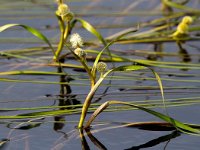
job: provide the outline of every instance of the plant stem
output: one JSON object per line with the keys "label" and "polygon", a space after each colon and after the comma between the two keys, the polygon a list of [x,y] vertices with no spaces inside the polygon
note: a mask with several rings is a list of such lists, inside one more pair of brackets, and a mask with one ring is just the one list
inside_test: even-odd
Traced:
{"label": "plant stem", "polygon": [[91,103],[91,101],[97,89],[101,83],[104,79],[106,77],[101,77],[91,89],[85,100],[84,104],[83,105],[82,112],[79,123],[78,128],[83,128],[83,124],[86,116],[86,114]]}
{"label": "plant stem", "polygon": [[56,16],[57,16],[60,29],[61,35],[60,36],[60,40],[58,46],[58,47],[53,58],[54,61],[58,61],[59,60],[59,56],[63,48],[65,40],[64,36],[65,32],[65,25],[61,17],[56,14]]}
{"label": "plant stem", "polygon": [[66,40],[68,37],[71,29],[70,24],[70,22],[67,22],[67,25],[64,32],[64,39]]}
{"label": "plant stem", "polygon": [[88,66],[86,61],[85,58],[82,58],[76,55],[72,49],[68,46],[67,45],[66,43],[65,45],[71,52],[77,60],[79,60],[86,71],[87,72],[90,79],[91,85],[91,90],[93,88],[95,84],[95,80],[96,76],[93,75],[89,67]]}
{"label": "plant stem", "polygon": [[91,90],[95,85],[95,78],[91,72],[90,68],[87,66],[89,65],[87,65],[85,60],[81,59],[81,61],[80,59],[81,63],[84,67],[86,71],[87,72],[90,79],[91,85]]}

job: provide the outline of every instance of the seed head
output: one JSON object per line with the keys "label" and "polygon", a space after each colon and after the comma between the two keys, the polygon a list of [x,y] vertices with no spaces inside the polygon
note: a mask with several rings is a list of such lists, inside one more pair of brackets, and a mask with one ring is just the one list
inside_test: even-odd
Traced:
{"label": "seed head", "polygon": [[72,34],[70,38],[70,42],[73,48],[76,48],[84,46],[83,45],[83,41],[81,37],[78,33],[74,33],[76,34]]}
{"label": "seed head", "polygon": [[97,65],[97,71],[101,73],[105,72],[107,68],[107,64],[103,62],[99,62]]}
{"label": "seed head", "polygon": [[60,4],[58,7],[58,12],[57,10],[58,15],[60,15],[62,17],[66,15],[70,12],[70,10],[68,6],[69,5],[64,4]]}
{"label": "seed head", "polygon": [[73,19],[74,15],[72,12],[69,12],[69,13],[63,16],[62,15],[62,20],[66,22],[69,22]]}
{"label": "seed head", "polygon": [[82,58],[85,58],[87,54],[86,53],[82,48],[76,48],[74,51],[75,54]]}

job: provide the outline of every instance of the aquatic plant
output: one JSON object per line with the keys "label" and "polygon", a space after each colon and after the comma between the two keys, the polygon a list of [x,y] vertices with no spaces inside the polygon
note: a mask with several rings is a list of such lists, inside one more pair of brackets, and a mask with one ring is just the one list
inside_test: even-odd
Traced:
{"label": "aquatic plant", "polygon": [[[60,39],[58,45],[54,48],[46,36],[44,36],[41,32],[34,28],[29,26],[18,24],[8,24],[0,27],[0,32],[15,26],[19,26],[24,28],[35,36],[47,43],[52,51],[53,55],[53,63],[59,67],[69,66],[71,67],[85,69],[89,77],[90,83],[90,90],[87,95],[81,110],[77,109],[71,110],[65,110],[49,111],[24,115],[12,116],[0,116],[0,118],[23,118],[32,117],[47,116],[65,114],[81,113],[80,120],[78,126],[81,129],[85,128],[89,128],[94,119],[103,111],[107,109],[109,105],[117,105],[115,104],[126,105],[139,109],[155,116],[167,122],[171,125],[176,129],[182,132],[192,134],[190,133],[199,134],[199,130],[194,128],[189,124],[185,124],[170,117],[167,113],[163,114],[142,106],[132,103],[125,102],[119,101],[108,101],[102,104],[95,110],[90,108],[94,96],[96,92],[101,85],[104,80],[113,72],[122,72],[142,70],[148,70],[152,71],[159,86],[162,99],[163,106],[166,110],[166,103],[164,99],[164,95],[163,86],[160,78],[157,72],[155,72],[150,66],[156,66],[170,68],[181,68],[200,67],[198,66],[190,65],[190,64],[181,66],[180,64],[176,63],[176,66],[171,66],[172,63],[150,61],[148,60],[138,60],[126,58],[122,57],[111,52],[109,48],[112,44],[119,43],[155,42],[176,41],[173,37],[188,33],[189,29],[189,25],[192,21],[191,17],[186,17],[178,26],[172,37],[170,36],[173,31],[164,32],[164,30],[176,23],[167,24],[149,30],[149,31],[136,34],[135,32],[140,29],[139,27],[119,33],[110,37],[105,38],[88,22],[80,18],[75,18],[68,5],[64,4],[63,1],[59,1],[57,9],[55,13],[56,17],[57,17],[60,30]],[[88,65],[87,60],[87,50],[83,48],[83,44],[82,37],[77,33],[71,35],[72,30],[78,21],[82,26],[88,31],[97,37],[98,41],[93,43],[97,45],[101,42],[103,45],[103,49],[99,52],[100,51],[91,50],[90,52],[98,54],[95,57],[94,62],[92,66]],[[20,75],[29,74],[33,75],[37,74],[44,75],[67,75],[67,73],[63,72],[54,73],[50,72],[36,71],[38,72],[30,71],[10,71],[6,72],[2,72],[1,75]],[[67,52],[63,50],[64,48],[71,52],[76,59],[80,62],[82,66],[71,65],[63,63],[60,59],[65,59]],[[113,65],[111,69],[106,65],[105,61],[120,62],[130,62],[135,64],[127,65],[121,65],[117,67]],[[84,124],[86,116],[89,110],[94,111],[93,115],[91,117],[85,125]],[[158,23],[162,23],[166,18],[163,18],[154,20],[149,24],[155,25]],[[162,2],[165,3],[168,8],[173,6],[171,1],[166,1],[166,0]],[[49,84],[70,84],[67,82],[49,82]],[[14,55],[7,53],[0,53],[3,55],[16,57],[20,57],[18,55]],[[67,108],[67,106],[60,106],[58,107],[50,107],[53,108]],[[177,16],[173,16],[170,18],[175,18],[182,17],[182,14]],[[36,83],[36,81],[23,81],[28,82]],[[108,56],[102,59],[102,55]],[[24,82],[20,81],[12,80],[15,82]],[[145,24],[140,26],[141,27],[145,27]],[[39,109],[37,108],[28,108],[31,109]],[[46,83],[41,81],[40,81],[40,83]],[[25,56],[23,59],[27,59]],[[69,40],[70,34],[71,38]],[[43,109],[48,109],[48,107]]]}

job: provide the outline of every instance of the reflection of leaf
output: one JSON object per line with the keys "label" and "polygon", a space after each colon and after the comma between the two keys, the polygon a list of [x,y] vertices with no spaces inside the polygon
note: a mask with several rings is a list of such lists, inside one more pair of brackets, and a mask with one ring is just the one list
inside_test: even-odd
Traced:
{"label": "reflection of leaf", "polygon": [[54,120],[55,118],[54,129],[55,131],[60,130],[64,127],[65,123],[64,124],[65,120],[65,117],[63,116],[55,116]]}
{"label": "reflection of leaf", "polygon": [[170,134],[163,136],[160,137],[152,140],[146,143],[142,144],[138,146],[134,146],[130,148],[124,150],[139,150],[139,149],[152,147],[164,142],[169,141],[169,140],[177,137],[180,136],[180,133],[176,131],[175,131]]}
{"label": "reflection of leaf", "polygon": [[125,124],[125,127],[131,127],[140,129],[144,130],[153,131],[171,131],[176,129],[176,128],[172,126],[172,124],[165,122],[134,122],[136,123],[131,123]]}
{"label": "reflection of leaf", "polygon": [[100,150],[107,150],[107,148],[95,137],[94,137],[90,131],[91,130],[86,130],[86,132],[92,143],[97,146]]}
{"label": "reflection of leaf", "polygon": [[83,133],[83,130],[80,130],[80,135],[82,147],[82,150],[90,150],[90,148],[85,137]]}
{"label": "reflection of leaf", "polygon": [[2,150],[6,148],[5,146],[7,145],[10,140],[8,139],[2,139],[0,142],[0,150]]}
{"label": "reflection of leaf", "polygon": [[[26,130],[27,130],[38,127],[43,123],[28,123],[30,124],[18,127],[14,127],[13,129]],[[12,128],[13,127],[9,127],[10,125],[9,126],[8,124],[8,128]]]}

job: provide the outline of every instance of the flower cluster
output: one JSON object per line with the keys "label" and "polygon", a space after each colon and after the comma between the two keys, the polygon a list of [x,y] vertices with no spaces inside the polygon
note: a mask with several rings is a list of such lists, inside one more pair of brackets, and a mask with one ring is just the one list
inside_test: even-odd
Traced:
{"label": "flower cluster", "polygon": [[77,33],[73,33],[75,34],[72,34],[70,38],[70,42],[73,48],[78,48],[79,46],[79,48],[83,46],[83,40],[81,36]]}
{"label": "flower cluster", "polygon": [[73,18],[73,14],[70,10],[68,6],[68,5],[61,3],[63,4],[59,4],[58,6],[58,10],[56,12],[57,15],[60,16],[61,16],[62,20],[68,22],[72,20]]}
{"label": "flower cluster", "polygon": [[189,25],[193,22],[193,21],[192,17],[188,16],[185,16],[177,27],[177,30],[173,33],[172,37],[176,37],[174,38],[178,37],[181,37],[188,34]]}
{"label": "flower cluster", "polygon": [[77,33],[73,33],[75,34],[72,34],[70,38],[70,42],[72,47],[75,48],[74,53],[81,58],[84,58],[84,60],[86,56],[86,52],[81,48],[83,45],[83,40],[81,36]]}

